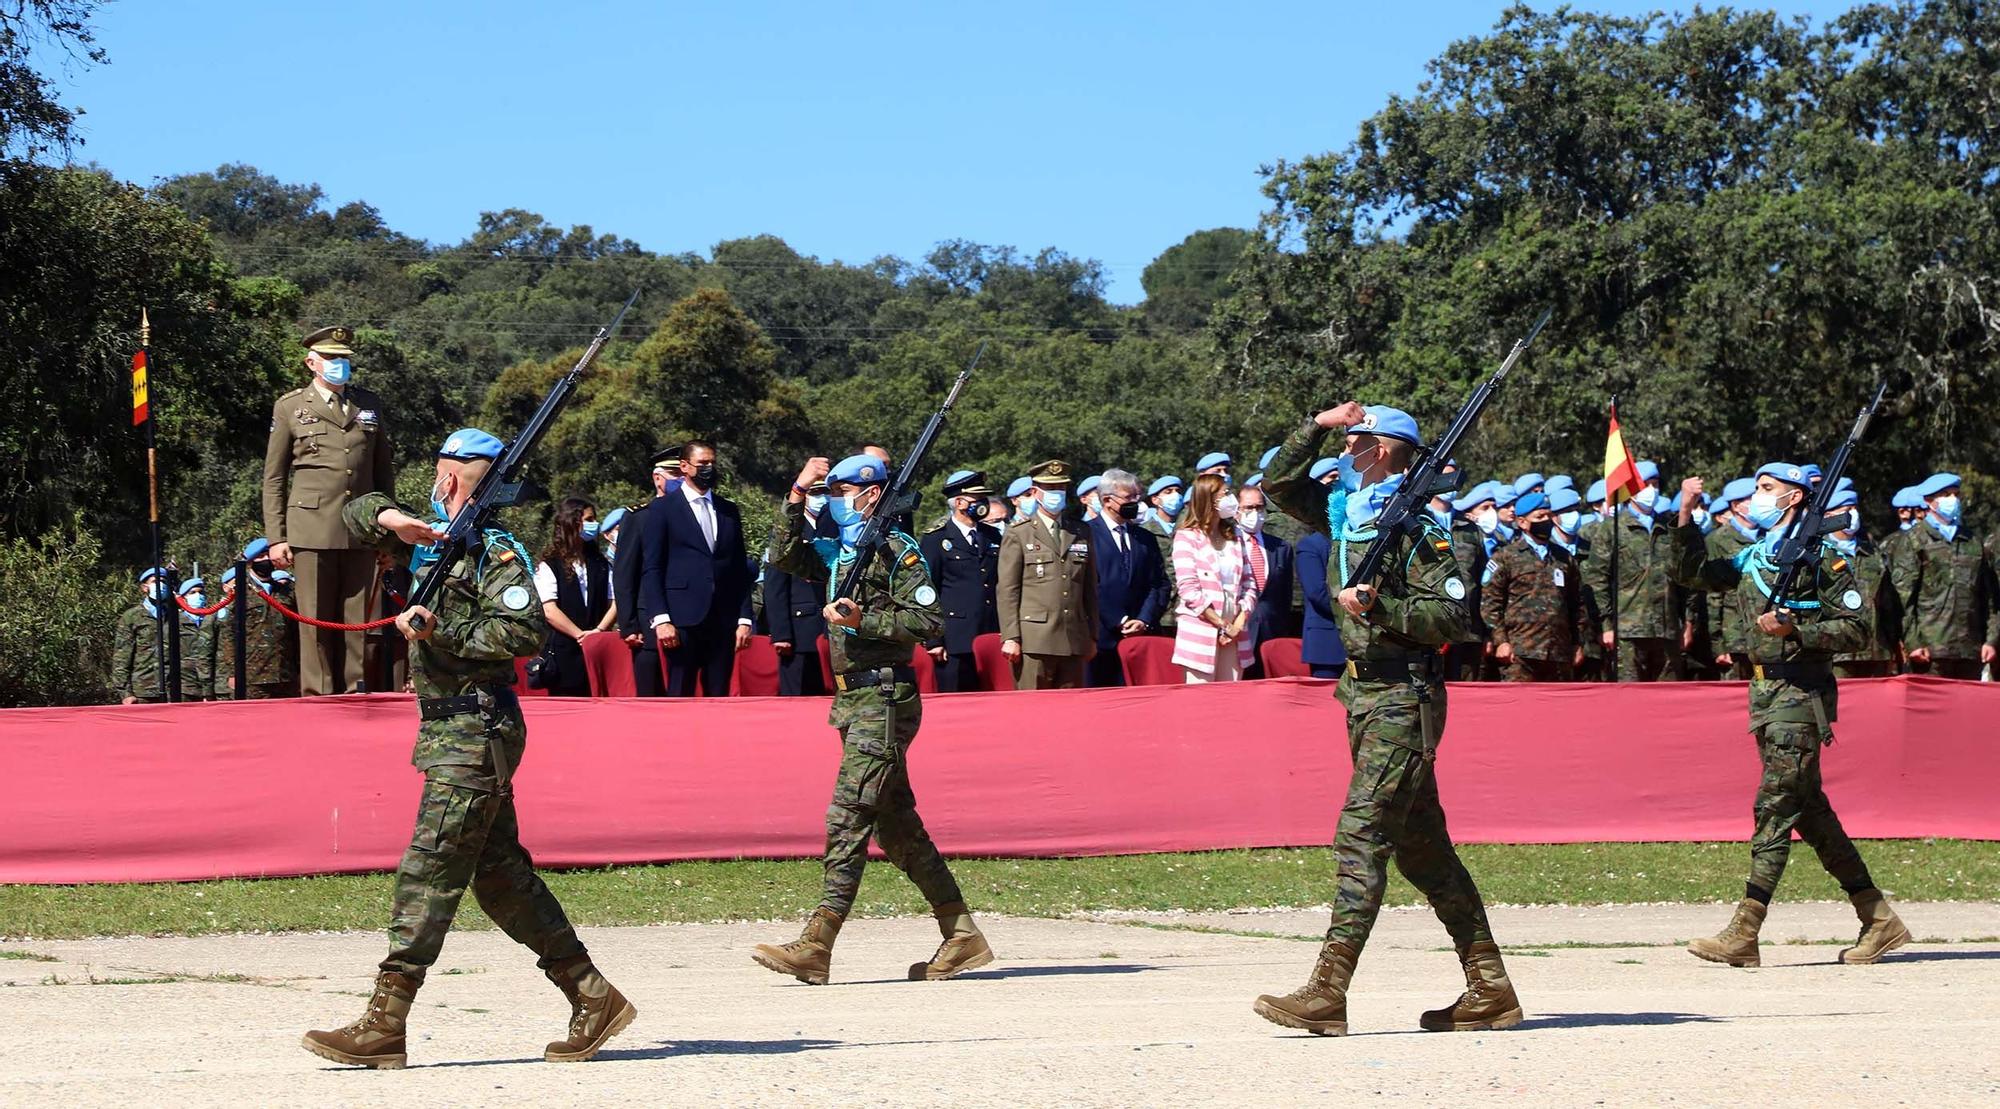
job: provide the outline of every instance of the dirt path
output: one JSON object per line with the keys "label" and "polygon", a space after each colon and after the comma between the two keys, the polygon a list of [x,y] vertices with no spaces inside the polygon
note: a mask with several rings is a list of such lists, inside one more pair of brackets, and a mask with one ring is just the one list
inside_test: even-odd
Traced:
{"label": "dirt path", "polygon": [[597,1063],[559,1068],[540,1061],[541,1044],[562,1033],[564,1004],[523,953],[494,931],[456,935],[417,1002],[409,1071],[365,1073],[335,1069],[296,1047],[301,1032],[358,1016],[381,941],[373,933],[7,943],[58,961],[0,960],[0,1104],[377,1104],[816,1102],[832,1104],[1295,1104],[1361,1095],[1424,1104],[1531,1100],[1535,1104],[1901,1103],[1992,1104],[2000,1097],[2000,1022],[1986,1003],[2000,986],[2000,942],[1973,942],[2000,934],[2000,904],[1906,905],[1919,944],[1874,967],[1839,967],[1825,941],[1854,933],[1845,905],[1779,905],[1762,969],[1732,970],[1696,961],[1670,944],[1720,926],[1726,906],[1495,909],[1495,922],[1530,1019],[1511,1033],[1428,1035],[1414,1030],[1419,1011],[1448,1002],[1462,984],[1442,931],[1424,911],[1387,912],[1361,965],[1349,1003],[1354,1036],[1327,1041],[1277,1029],[1249,1012],[1255,994],[1297,987],[1310,966],[1321,913],[1153,914],[1059,921],[995,918],[984,922],[1002,961],[955,983],[906,983],[902,971],[937,942],[929,920],[859,920],[842,935],[829,988],[797,986],[751,964],[750,944],[795,935],[795,924],[596,928],[585,935],[600,963],[643,1012]]}

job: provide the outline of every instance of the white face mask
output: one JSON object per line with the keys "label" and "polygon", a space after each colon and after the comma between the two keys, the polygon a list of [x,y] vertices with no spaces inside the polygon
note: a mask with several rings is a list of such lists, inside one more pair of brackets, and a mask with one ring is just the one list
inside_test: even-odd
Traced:
{"label": "white face mask", "polygon": [[1580,521],[1580,514],[1573,510],[1559,514],[1556,518],[1557,527],[1566,534],[1571,535],[1576,534]]}
{"label": "white face mask", "polygon": [[1659,490],[1657,486],[1647,485],[1638,493],[1634,499],[1640,506],[1648,510],[1653,510],[1659,496]]}
{"label": "white face mask", "polygon": [[1473,521],[1482,532],[1490,534],[1495,531],[1499,523],[1499,519],[1497,509],[1489,507],[1474,514]]}
{"label": "white face mask", "polygon": [[1956,495],[1938,497],[1932,504],[1932,508],[1938,516],[1946,521],[1955,523],[1959,519],[1960,507],[1960,498]]}
{"label": "white face mask", "polygon": [[1217,501],[1216,508],[1218,515],[1224,519],[1233,519],[1237,516],[1239,509],[1239,500],[1233,495],[1225,495]]}
{"label": "white face mask", "polygon": [[1253,533],[1260,530],[1264,512],[1258,508],[1240,509],[1238,520],[1241,527]]}

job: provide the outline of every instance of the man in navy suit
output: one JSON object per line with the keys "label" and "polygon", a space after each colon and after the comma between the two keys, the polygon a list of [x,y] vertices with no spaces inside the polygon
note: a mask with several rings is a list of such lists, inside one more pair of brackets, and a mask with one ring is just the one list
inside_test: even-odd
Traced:
{"label": "man in navy suit", "polygon": [[679,465],[679,446],[660,449],[653,455],[651,478],[655,494],[654,500],[630,509],[619,528],[619,558],[614,562],[612,579],[618,631],[632,649],[636,696],[659,697],[664,691],[656,644],[640,612],[641,602],[640,578],[644,560],[645,518],[649,507],[668,491],[679,484],[673,473]]}
{"label": "man in navy suit", "polygon": [[1128,636],[1145,634],[1159,623],[1170,596],[1168,575],[1157,537],[1137,521],[1142,494],[1137,475],[1115,468],[1104,473],[1097,488],[1102,513],[1090,523],[1098,558],[1098,608],[1097,651],[1087,665],[1087,684],[1091,687],[1114,687],[1126,684],[1117,645]]}
{"label": "man in navy suit", "polygon": [[[1295,548],[1296,572],[1304,594],[1302,660],[1310,669],[1313,677],[1339,679],[1347,660],[1335,619],[1334,599],[1329,590],[1327,574],[1332,548],[1332,539],[1324,531],[1313,531],[1301,538]],[[1310,477],[1330,485],[1336,460],[1325,459],[1311,467]]]}
{"label": "man in navy suit", "polygon": [[648,505],[643,518],[643,561],[640,573],[640,612],[651,637],[667,655],[667,696],[694,696],[697,680],[705,696],[727,697],[736,652],[749,644],[753,620],[752,583],[739,508],[714,492],[718,477],[714,444],[692,439],[681,448],[681,482]]}
{"label": "man in navy suit", "polygon": [[[1259,582],[1259,600],[1245,631],[1254,652],[1266,641],[1288,635],[1293,628],[1294,548],[1283,538],[1266,533],[1263,526],[1267,515],[1267,499],[1262,486],[1262,475],[1258,474],[1247,481],[1239,494],[1238,524],[1264,549],[1265,579]],[[1261,658],[1259,654],[1244,674],[1247,679],[1264,677]]]}
{"label": "man in navy suit", "polygon": [[982,472],[959,470],[948,476],[943,491],[951,510],[950,518],[919,541],[932,576],[944,616],[943,633],[925,644],[934,661],[939,692],[980,691],[973,642],[979,635],[999,630],[997,604],[998,560],[1002,532],[983,522],[992,493]]}
{"label": "man in navy suit", "polygon": [[[764,568],[764,615],[774,649],[779,658],[779,691],[781,696],[818,696],[827,693],[820,668],[818,641],[825,634],[824,593],[819,587],[767,563]],[[822,482],[807,489],[805,508],[809,532],[819,535],[828,493]]]}

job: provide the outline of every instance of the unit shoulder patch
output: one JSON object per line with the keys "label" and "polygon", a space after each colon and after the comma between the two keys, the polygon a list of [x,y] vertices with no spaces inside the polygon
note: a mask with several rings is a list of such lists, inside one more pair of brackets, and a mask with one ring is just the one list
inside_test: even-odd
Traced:
{"label": "unit shoulder patch", "polygon": [[1459,578],[1454,577],[1446,580],[1444,584],[1444,593],[1453,600],[1463,600],[1466,594],[1465,586]]}
{"label": "unit shoulder patch", "polygon": [[508,587],[502,594],[501,601],[506,607],[515,611],[521,611],[527,608],[531,599],[529,592],[525,587],[518,585]]}

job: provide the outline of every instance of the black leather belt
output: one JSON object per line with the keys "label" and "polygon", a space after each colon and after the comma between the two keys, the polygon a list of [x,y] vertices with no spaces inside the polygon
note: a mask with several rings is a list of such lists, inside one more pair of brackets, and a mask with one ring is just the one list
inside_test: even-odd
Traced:
{"label": "black leather belt", "polygon": [[1351,659],[1346,666],[1346,676],[1365,681],[1401,682],[1416,678],[1430,679],[1436,675],[1437,659],[1432,654],[1406,658]]}
{"label": "black leather belt", "polygon": [[1798,684],[1821,683],[1833,680],[1834,674],[1829,661],[1790,661],[1792,662],[1752,663],[1752,676],[1754,680],[1781,680]]}
{"label": "black leather belt", "polygon": [[844,692],[855,689],[874,688],[885,684],[885,672],[887,676],[886,682],[892,684],[915,684],[915,670],[906,666],[836,674],[834,679],[837,690]]}
{"label": "black leather belt", "polygon": [[480,698],[475,693],[453,697],[419,698],[418,702],[421,719],[426,722],[458,716],[478,713],[481,708]]}

